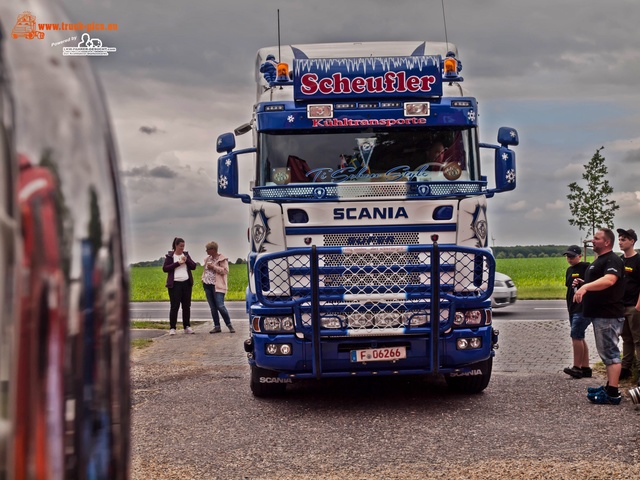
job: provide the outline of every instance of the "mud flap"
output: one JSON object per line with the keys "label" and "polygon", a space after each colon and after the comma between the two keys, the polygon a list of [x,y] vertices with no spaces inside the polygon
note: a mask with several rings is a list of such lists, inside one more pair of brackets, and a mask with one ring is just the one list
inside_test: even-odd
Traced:
{"label": "mud flap", "polygon": [[493,357],[487,360],[471,365],[469,372],[459,373],[453,373],[445,375],[445,379],[449,389],[457,393],[472,394],[478,393],[484,390],[488,385],[491,377]]}
{"label": "mud flap", "polygon": [[251,364],[251,379],[250,384],[251,390],[254,396],[263,398],[281,395],[285,393],[287,384],[291,384],[292,380],[289,378],[278,378],[278,372],[261,368]]}

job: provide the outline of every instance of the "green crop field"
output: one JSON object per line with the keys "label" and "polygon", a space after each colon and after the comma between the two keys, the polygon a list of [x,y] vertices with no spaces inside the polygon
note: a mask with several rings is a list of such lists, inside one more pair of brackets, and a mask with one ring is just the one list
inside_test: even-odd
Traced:
{"label": "green crop field", "polygon": [[[131,287],[131,293],[130,297],[131,301],[139,302],[148,301],[169,301],[167,289],[165,286],[167,274],[162,271],[162,267],[133,267],[130,269]],[[225,297],[226,300],[244,300],[246,287],[248,282],[247,275],[247,265],[233,265],[230,265],[230,272],[228,278],[228,291]],[[201,279],[203,267],[199,265],[193,273],[194,279],[194,286],[192,296],[192,300],[197,301],[206,301]]]}
{"label": "green crop field", "polygon": [[[496,259],[497,270],[511,277],[518,288],[518,298],[523,299],[563,299],[566,291],[564,285],[564,274],[568,265],[564,257]],[[166,276],[161,267],[131,267],[131,301],[168,301],[168,294],[165,286]],[[228,280],[229,290],[225,298],[229,300],[244,300],[247,283],[247,265],[235,265],[230,265],[230,272]],[[192,297],[194,301],[206,300],[200,279],[202,274],[202,267],[198,266],[194,273],[194,288]]]}
{"label": "green crop field", "polygon": [[496,270],[512,278],[518,290],[518,299],[563,299],[566,293],[565,280],[565,272],[568,265],[565,257],[549,257],[545,258],[496,259]]}

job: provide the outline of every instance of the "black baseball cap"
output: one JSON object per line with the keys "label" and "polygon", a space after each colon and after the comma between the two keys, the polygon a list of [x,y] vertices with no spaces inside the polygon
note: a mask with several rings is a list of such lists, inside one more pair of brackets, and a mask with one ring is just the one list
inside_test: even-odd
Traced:
{"label": "black baseball cap", "polygon": [[582,253],[582,251],[580,247],[576,245],[572,245],[567,248],[567,252],[566,250],[563,255],[571,256],[571,257],[579,255],[583,254]]}
{"label": "black baseball cap", "polygon": [[618,234],[634,240],[634,242],[638,240],[638,239],[637,235],[633,229],[623,230],[625,229],[618,228],[617,231]]}

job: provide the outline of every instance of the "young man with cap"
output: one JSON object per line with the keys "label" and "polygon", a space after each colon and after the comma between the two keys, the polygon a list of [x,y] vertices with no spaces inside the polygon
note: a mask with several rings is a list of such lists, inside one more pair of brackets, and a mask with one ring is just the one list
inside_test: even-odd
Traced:
{"label": "young man with cap", "polygon": [[598,256],[588,269],[586,274],[585,283],[574,293],[574,300],[578,303],[583,302],[583,315],[590,320],[593,326],[596,346],[599,354],[606,367],[607,384],[599,387],[591,387],[587,389],[587,399],[593,403],[619,405],[622,399],[619,390],[619,379],[621,367],[620,352],[618,346],[619,338],[624,322],[624,307],[622,301],[624,293],[624,264],[621,258],[612,251],[615,240],[615,235],[613,231],[607,228],[602,228],[595,233],[592,241],[593,249]]}
{"label": "young man with cap", "polygon": [[580,247],[576,245],[571,245],[563,255],[565,256],[569,265],[566,271],[566,280],[565,284],[567,288],[566,296],[566,300],[570,323],[573,354],[573,366],[563,369],[565,373],[575,378],[592,377],[592,370],[589,366],[589,353],[587,344],[585,340],[585,333],[590,321],[583,316],[582,309],[582,304],[574,302],[574,293],[584,281],[586,272],[589,266],[589,263],[581,261],[582,251]]}
{"label": "young man with cap", "polygon": [[637,240],[637,235],[633,229],[626,230],[617,228],[619,246],[623,253],[621,257],[624,263],[624,295],[623,300],[625,321],[621,335],[622,339],[622,358],[620,379],[626,379],[631,377],[634,358],[640,371],[640,313],[636,308],[640,295],[640,255],[635,251],[634,246]]}

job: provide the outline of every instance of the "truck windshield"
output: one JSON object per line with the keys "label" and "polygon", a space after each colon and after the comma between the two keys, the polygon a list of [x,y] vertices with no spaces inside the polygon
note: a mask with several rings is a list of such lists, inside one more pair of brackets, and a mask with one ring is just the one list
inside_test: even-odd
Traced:
{"label": "truck windshield", "polygon": [[322,133],[291,132],[260,133],[257,186],[281,185],[293,183],[322,182],[423,181],[480,181],[480,170],[476,128],[443,128],[415,129],[349,131]]}

